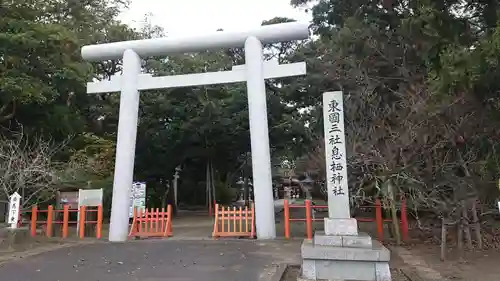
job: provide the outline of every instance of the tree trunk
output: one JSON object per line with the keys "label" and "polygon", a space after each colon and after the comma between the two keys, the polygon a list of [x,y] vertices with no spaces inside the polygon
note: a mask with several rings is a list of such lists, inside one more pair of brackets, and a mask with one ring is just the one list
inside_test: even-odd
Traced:
{"label": "tree trunk", "polygon": [[302,191],[305,195],[306,199],[312,200],[312,197],[310,192],[309,189],[305,188],[305,187],[300,181],[298,184]]}
{"label": "tree trunk", "polygon": [[463,220],[461,219],[459,219],[457,223],[457,250],[458,248],[460,258],[462,258],[464,253],[463,237],[464,231],[463,224]]}
{"label": "tree trunk", "polygon": [[473,249],[471,232],[470,227],[468,213],[468,207],[465,200],[463,200],[461,206],[462,204],[462,214],[464,225],[464,233],[466,240],[468,249],[471,250]]}
{"label": "tree trunk", "polygon": [[161,208],[165,208],[165,210],[167,209],[168,197],[169,192],[170,188],[170,184],[167,182],[165,187],[165,191],[162,197],[161,206]]}
{"label": "tree trunk", "polygon": [[392,224],[397,244],[397,245],[401,245],[401,238],[399,226],[399,220],[397,214],[397,210],[395,204],[393,187],[392,182],[393,181],[389,180],[388,185],[388,193],[390,205],[391,214],[392,220]]}
{"label": "tree trunk", "polygon": [[214,161],[210,160],[210,179],[213,198],[212,202],[213,201],[215,202],[217,201],[216,192],[215,182],[214,177],[215,179],[214,171],[213,162]]}
{"label": "tree trunk", "polygon": [[175,169],[174,175],[173,178],[173,188],[174,203],[173,205],[174,213],[176,216],[178,209],[178,181],[179,177],[178,172],[179,174],[178,169],[181,166],[177,166]]}
{"label": "tree trunk", "polygon": [[[391,208],[385,208],[384,206],[383,213],[383,219],[386,218],[390,218],[392,217],[391,212]],[[387,230],[388,230],[388,234],[390,238],[394,238],[396,237],[394,232],[394,228],[392,227],[388,227]],[[385,222],[382,222],[383,226],[385,226]]]}
{"label": "tree trunk", "polygon": [[477,202],[475,198],[474,200],[472,200],[471,208],[473,221],[474,228],[474,232],[476,237],[477,244],[479,249],[482,249],[483,245],[482,246],[482,241],[480,225],[479,219],[477,213]]}
{"label": "tree trunk", "polygon": [[207,202],[207,207],[210,209],[208,210],[212,210],[212,196],[211,192],[210,173],[210,165],[209,160],[207,160],[206,167],[206,194],[207,194],[206,198]]}
{"label": "tree trunk", "polygon": [[442,219],[441,234],[440,257],[442,261],[445,261],[446,257],[447,247],[447,240],[446,242],[447,234],[447,230],[446,221],[444,217]]}

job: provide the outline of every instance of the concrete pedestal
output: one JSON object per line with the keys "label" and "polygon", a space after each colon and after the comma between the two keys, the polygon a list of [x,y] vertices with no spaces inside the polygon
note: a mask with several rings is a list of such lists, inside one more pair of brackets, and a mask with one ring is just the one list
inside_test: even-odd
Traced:
{"label": "concrete pedestal", "polygon": [[302,245],[301,249],[302,263],[302,274],[301,278],[307,280],[333,280],[337,281],[346,280],[373,281],[391,281],[391,275],[389,265],[390,255],[390,251],[379,242],[373,239],[367,234],[357,232],[357,223],[355,219],[325,219],[325,232],[317,232],[314,237],[313,241],[305,240]]}

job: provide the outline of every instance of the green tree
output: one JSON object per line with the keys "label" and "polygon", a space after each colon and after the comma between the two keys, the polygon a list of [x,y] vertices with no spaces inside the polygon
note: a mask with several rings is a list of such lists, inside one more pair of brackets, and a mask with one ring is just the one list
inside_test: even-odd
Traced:
{"label": "green tree", "polygon": [[[286,85],[288,99],[309,109],[309,124],[319,141],[322,140],[321,94],[325,91],[341,90],[345,93],[346,126],[350,188],[353,203],[361,203],[375,196],[391,199],[387,189],[394,188],[410,199],[414,209],[427,208],[448,219],[455,220],[461,217],[461,205],[465,199],[475,195],[488,201],[495,187],[494,183],[498,173],[498,155],[495,140],[499,120],[496,113],[498,77],[496,64],[498,60],[496,15],[498,10],[494,1],[420,1],[322,0],[313,6],[313,28],[319,38],[304,45],[295,55],[306,59],[310,70],[308,76]],[[310,158],[312,168],[323,151],[312,146]],[[298,6],[310,1],[292,1]]]}

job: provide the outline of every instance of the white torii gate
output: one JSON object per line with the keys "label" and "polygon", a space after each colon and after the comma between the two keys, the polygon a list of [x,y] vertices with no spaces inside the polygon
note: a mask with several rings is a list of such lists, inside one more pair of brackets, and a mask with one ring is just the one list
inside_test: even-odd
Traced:
{"label": "white torii gate", "polygon": [[[87,84],[87,93],[121,92],[113,190],[112,206],[110,223],[109,240],[118,242],[127,240],[128,228],[129,190],[133,180],[134,163],[139,103],[139,90],[206,85],[247,81],[251,142],[257,237],[261,239],[273,239],[276,235],[275,226],[268,125],[265,84],[264,79],[302,75],[306,73],[304,62],[281,65],[270,63],[264,63],[262,44],[267,44],[295,40],[307,39],[309,35],[308,25],[294,22],[264,26],[245,32],[231,32],[221,31],[194,37],[170,37],[120,42],[96,45],[84,46],[81,51],[83,59],[91,61],[98,61],[123,58],[123,68],[122,75],[114,77],[110,81],[91,82]],[[195,52],[223,48],[236,48],[245,47],[245,66],[235,66],[229,71],[158,77],[142,74],[140,57],[166,55],[177,53]]]}

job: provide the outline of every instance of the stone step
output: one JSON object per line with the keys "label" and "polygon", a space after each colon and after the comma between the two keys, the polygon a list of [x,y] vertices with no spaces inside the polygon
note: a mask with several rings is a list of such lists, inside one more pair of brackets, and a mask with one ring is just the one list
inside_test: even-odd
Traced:
{"label": "stone step", "polygon": [[355,236],[349,235],[339,236],[327,235],[322,231],[317,231],[314,236],[314,240],[313,241],[314,245],[325,246],[342,247],[365,248],[372,248],[373,244],[372,243],[372,238],[367,234],[362,232]]}
{"label": "stone step", "polygon": [[339,260],[362,261],[384,261],[388,262],[390,259],[390,251],[379,242],[375,240],[372,243],[372,247],[370,248],[341,247],[315,245],[310,241],[305,240],[302,244],[301,249],[302,259],[327,260]]}
{"label": "stone step", "polygon": [[316,245],[311,241],[305,240],[302,244],[301,249],[302,263],[301,278],[305,280],[356,280],[379,281],[391,281],[391,275],[389,265],[390,255],[390,251],[379,242],[374,240],[371,248],[351,247],[347,247],[327,245]]}

